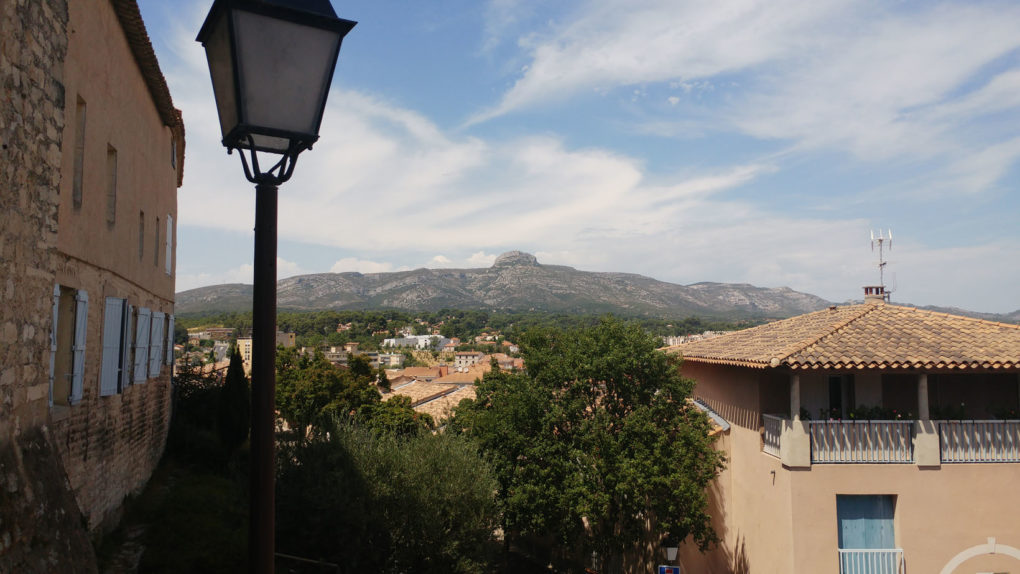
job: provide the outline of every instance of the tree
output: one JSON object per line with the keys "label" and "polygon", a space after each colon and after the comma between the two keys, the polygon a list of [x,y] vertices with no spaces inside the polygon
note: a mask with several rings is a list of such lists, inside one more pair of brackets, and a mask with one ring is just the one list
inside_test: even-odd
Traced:
{"label": "tree", "polygon": [[522,346],[526,369],[523,373],[489,372],[480,384],[476,401],[459,404],[451,427],[476,438],[493,463],[499,485],[499,499],[508,536],[555,535],[563,547],[576,549],[575,555],[564,557],[578,569],[594,551],[611,572],[619,569],[625,556],[635,558],[640,541],[656,543],[666,536],[683,541],[690,535],[702,551],[716,540],[707,511],[706,488],[722,467],[722,455],[713,448],[708,418],[688,400],[694,383],[679,376],[677,357],[658,352],[658,340],[635,325],[606,318],[594,326],[567,331],[534,329],[523,337]]}
{"label": "tree", "polygon": [[332,416],[349,417],[355,415],[363,405],[379,402],[379,398],[371,368],[366,364],[368,376],[356,375],[348,370],[339,369],[326,360],[321,352],[311,356],[299,354],[295,348],[284,348],[277,351],[277,384],[276,405],[282,417],[302,436],[309,426],[318,424]]}
{"label": "tree", "polygon": [[243,362],[238,348],[234,347],[230,356],[230,361],[224,384],[219,393],[217,415],[217,426],[221,440],[228,452],[233,452],[247,440],[250,422],[250,390],[247,378],[244,372]]}
{"label": "tree", "polygon": [[342,573],[378,572],[383,573],[465,574],[489,571],[490,540],[497,522],[494,495],[496,485],[490,469],[472,441],[447,433],[418,433],[404,437],[377,433],[358,425],[334,420],[323,422],[325,431],[305,440],[282,445],[277,490],[277,533],[279,551],[338,564]]}

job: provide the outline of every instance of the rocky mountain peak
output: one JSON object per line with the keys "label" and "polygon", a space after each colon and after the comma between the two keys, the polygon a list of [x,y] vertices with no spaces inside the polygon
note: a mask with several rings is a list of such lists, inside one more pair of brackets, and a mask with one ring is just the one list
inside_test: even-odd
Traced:
{"label": "rocky mountain peak", "polygon": [[515,250],[506,252],[498,256],[494,262],[493,267],[526,266],[538,266],[539,264],[536,257],[531,254]]}

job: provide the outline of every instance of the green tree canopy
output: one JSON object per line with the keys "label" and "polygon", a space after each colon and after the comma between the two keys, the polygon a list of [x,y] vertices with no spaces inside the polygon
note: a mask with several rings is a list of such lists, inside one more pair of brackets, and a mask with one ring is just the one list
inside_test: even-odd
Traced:
{"label": "green tree canopy", "polygon": [[594,326],[567,331],[538,329],[525,334],[521,342],[527,371],[520,373],[490,372],[483,379],[474,402],[462,401],[450,426],[477,439],[492,461],[497,477],[505,530],[510,535],[556,536],[563,546],[576,549],[575,557],[589,556],[592,551],[615,565],[640,542],[667,536],[682,540],[690,536],[703,549],[716,540],[707,511],[706,488],[722,467],[722,455],[713,448],[708,418],[688,401],[694,382],[680,377],[677,357],[656,350],[660,342],[637,325],[606,318]]}

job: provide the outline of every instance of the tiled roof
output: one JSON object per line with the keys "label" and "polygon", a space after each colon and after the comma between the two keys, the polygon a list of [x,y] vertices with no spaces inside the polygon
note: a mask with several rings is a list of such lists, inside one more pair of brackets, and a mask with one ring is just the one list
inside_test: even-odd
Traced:
{"label": "tiled roof", "polygon": [[467,385],[449,394],[443,396],[437,399],[420,404],[414,408],[415,411],[429,414],[438,422],[450,416],[452,409],[458,405],[461,400],[466,399],[475,399],[476,395],[476,388],[472,385]]}
{"label": "tiled roof", "polygon": [[708,339],[671,347],[666,351],[681,353],[685,361],[746,366],[760,368],[785,366],[794,369],[969,369],[992,370],[1020,369],[1020,325],[1011,325],[887,304],[870,303],[827,309]]}
{"label": "tiled roof", "polygon": [[476,380],[484,376],[484,374],[474,370],[467,372],[452,372],[442,377],[433,380],[438,383],[475,383]]}
{"label": "tiled roof", "polygon": [[432,383],[428,382],[418,381],[392,389],[392,393],[387,393],[383,395],[382,400],[387,400],[399,395],[410,397],[413,406],[425,402],[452,392],[458,389],[459,385],[455,384]]}

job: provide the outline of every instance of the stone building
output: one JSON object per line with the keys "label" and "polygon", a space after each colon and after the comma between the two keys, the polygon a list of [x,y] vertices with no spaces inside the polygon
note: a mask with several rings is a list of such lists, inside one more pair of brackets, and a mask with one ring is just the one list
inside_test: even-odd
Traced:
{"label": "stone building", "polygon": [[134,0],[0,0],[0,233],[0,469],[5,495],[0,502],[0,572],[95,571],[88,539],[116,522],[124,497],[143,488],[163,451],[169,419],[176,234],[176,192],[183,178],[184,133],[180,113],[175,109]]}

